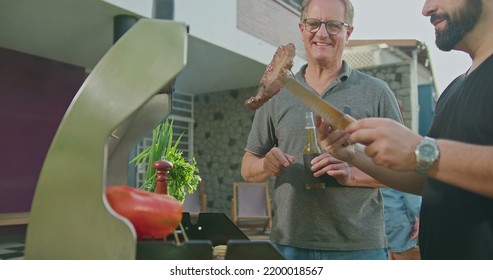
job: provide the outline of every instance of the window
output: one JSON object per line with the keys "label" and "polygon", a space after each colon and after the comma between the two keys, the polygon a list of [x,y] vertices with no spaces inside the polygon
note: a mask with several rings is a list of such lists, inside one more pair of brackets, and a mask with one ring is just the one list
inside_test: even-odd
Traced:
{"label": "window", "polygon": [[173,120],[173,137],[175,141],[181,134],[182,136],[180,142],[177,148],[182,151],[184,158],[192,159],[193,155],[193,95],[179,92],[175,92],[173,95],[173,104],[172,111],[169,117],[170,120]]}
{"label": "window", "polygon": [[300,15],[301,9],[301,7],[303,0],[275,0],[278,2],[289,10],[290,10],[295,13],[295,14]]}
{"label": "window", "polygon": [[[173,141],[176,141],[183,132],[178,148],[183,152],[183,157],[189,159],[193,158],[193,95],[185,93],[175,92],[172,97],[172,109],[171,113],[167,119],[171,121],[173,119]],[[142,185],[145,180],[145,174],[148,167],[144,164],[135,168],[135,178],[134,180],[130,175],[129,180],[130,185],[135,179],[135,187]],[[138,154],[147,148],[152,142],[152,130],[148,136],[143,139],[136,147],[135,155]],[[128,172],[132,172],[130,168]]]}

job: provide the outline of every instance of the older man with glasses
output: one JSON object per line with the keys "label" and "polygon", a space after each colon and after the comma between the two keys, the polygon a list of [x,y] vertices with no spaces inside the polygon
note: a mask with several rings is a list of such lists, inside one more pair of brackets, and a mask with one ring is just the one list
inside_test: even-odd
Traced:
{"label": "older man with glasses", "polygon": [[[276,177],[273,195],[273,224],[270,238],[288,259],[387,259],[382,196],[377,188],[371,188],[380,184],[359,170],[325,153],[314,158],[311,162],[311,169],[316,177],[324,177],[326,188],[316,189],[306,189],[303,158],[303,149],[305,138],[304,117],[307,109],[291,94],[284,89],[256,112],[246,146],[242,164],[242,175],[246,181],[261,182],[272,176]],[[305,0],[302,5],[302,10],[299,28],[307,57],[307,64],[302,66],[295,78],[306,87],[343,111],[357,119],[368,117],[384,117],[402,121],[397,101],[386,83],[351,68],[342,58],[343,51],[353,30],[354,10],[350,0]]]}

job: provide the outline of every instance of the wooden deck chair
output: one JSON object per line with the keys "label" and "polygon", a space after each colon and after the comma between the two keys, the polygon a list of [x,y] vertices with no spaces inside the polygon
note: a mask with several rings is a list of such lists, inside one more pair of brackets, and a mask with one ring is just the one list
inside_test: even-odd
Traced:
{"label": "wooden deck chair", "polygon": [[183,212],[189,212],[191,216],[192,215],[197,215],[201,212],[206,212],[207,210],[207,196],[205,192],[205,189],[203,180],[202,179],[197,188],[194,192],[190,194],[187,191],[185,198],[185,200],[183,206]]}
{"label": "wooden deck chair", "polygon": [[259,232],[265,233],[266,230],[271,228],[272,221],[271,210],[271,203],[269,193],[269,188],[267,183],[256,183],[234,182],[233,187],[232,210],[232,215],[233,221],[240,229],[246,233]]}

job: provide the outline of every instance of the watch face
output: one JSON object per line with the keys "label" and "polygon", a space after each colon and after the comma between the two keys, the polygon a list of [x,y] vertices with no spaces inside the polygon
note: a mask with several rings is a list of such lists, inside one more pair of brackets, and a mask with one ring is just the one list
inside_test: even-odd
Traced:
{"label": "watch face", "polygon": [[420,159],[426,162],[431,162],[435,160],[436,154],[436,150],[434,146],[430,144],[425,144],[420,147],[419,152]]}
{"label": "watch face", "polygon": [[440,152],[435,140],[430,138],[425,137],[421,143],[420,143],[415,151],[417,164],[416,171],[419,175],[420,174],[424,175],[431,166],[438,158]]}

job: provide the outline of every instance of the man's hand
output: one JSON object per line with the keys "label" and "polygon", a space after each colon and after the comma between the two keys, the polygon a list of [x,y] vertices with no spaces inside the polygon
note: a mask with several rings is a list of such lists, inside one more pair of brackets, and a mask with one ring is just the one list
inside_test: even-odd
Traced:
{"label": "man's hand", "polygon": [[272,176],[276,176],[285,168],[289,166],[294,163],[294,157],[282,151],[278,148],[274,147],[265,155],[263,163],[263,169],[267,172]]}
{"label": "man's hand", "polygon": [[327,153],[322,153],[322,154],[314,158],[311,163],[312,165],[311,169],[314,173],[314,177],[319,177],[325,174],[327,174],[333,177],[342,185],[349,185],[351,174],[351,170],[347,163],[343,161],[339,160]]}
{"label": "man's hand", "polygon": [[359,143],[366,145],[365,152],[372,159],[375,164],[390,168],[397,171],[414,171],[416,167],[415,149],[422,137],[403,125],[391,119],[379,118],[365,118],[357,121],[349,125],[346,130],[349,135],[349,141],[352,143]]}
{"label": "man's hand", "polygon": [[343,131],[339,130],[334,130],[328,123],[323,121],[320,116],[316,116],[316,124],[318,135],[318,142],[322,149],[338,159],[346,162],[353,158],[355,151],[353,146],[349,144],[349,135]]}
{"label": "man's hand", "polygon": [[411,231],[409,236],[409,240],[413,240],[417,238],[418,238],[420,221],[419,218],[420,217],[417,217],[414,225],[412,231]]}

